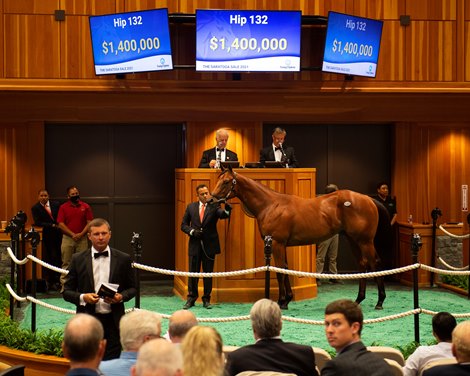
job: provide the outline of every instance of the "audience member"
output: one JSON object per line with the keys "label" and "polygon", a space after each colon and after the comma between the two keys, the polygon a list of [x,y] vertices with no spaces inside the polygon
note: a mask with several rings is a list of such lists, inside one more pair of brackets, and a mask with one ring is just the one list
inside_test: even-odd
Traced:
{"label": "audience member", "polygon": [[103,356],[105,350],[106,342],[102,325],[95,317],[87,314],[77,314],[70,319],[65,326],[62,346],[63,354],[70,362],[70,370],[65,374],[68,376],[95,376],[99,375],[98,366]]}
{"label": "audience member", "polygon": [[229,161],[239,161],[236,153],[226,148],[227,146],[229,135],[228,131],[224,129],[220,129],[216,131],[216,138],[215,136],[216,143],[215,147],[204,151],[200,162],[198,168],[220,168],[220,162]]}
{"label": "audience member", "polygon": [[197,318],[193,313],[188,310],[177,310],[170,316],[169,320],[168,335],[171,342],[176,343],[181,343],[184,337],[190,329],[198,324]]}
{"label": "audience member", "polygon": [[414,376],[419,374],[419,372],[428,362],[444,358],[453,358],[452,349],[452,332],[457,324],[454,316],[447,312],[440,312],[432,317],[432,333],[438,342],[436,345],[426,346],[419,346],[414,353],[409,356],[403,369],[404,376]]}
{"label": "audience member", "polygon": [[187,334],[182,341],[181,346],[183,357],[183,372],[185,376],[222,376],[224,373],[224,363],[223,344],[222,339],[218,331],[212,327],[206,326],[194,326]]}
{"label": "audience member", "polygon": [[[61,267],[61,252],[62,232],[58,226],[57,220],[60,204],[56,201],[50,200],[48,192],[45,188],[38,191],[38,201],[31,209],[34,225],[42,228],[42,260],[51,265],[57,267]],[[60,289],[59,280],[59,274],[43,266],[43,275],[49,289],[54,290]]]}
{"label": "audience member", "polygon": [[[328,269],[331,274],[337,274],[337,259],[339,239],[339,234],[335,234],[330,238],[318,244],[318,248],[316,262],[316,273],[322,273],[324,268],[325,258],[328,257]],[[338,190],[338,187],[334,184],[328,184],[325,188],[325,194],[329,194]],[[341,280],[335,279],[333,278],[329,280],[332,283],[342,283]],[[317,285],[321,285],[321,281],[317,279]]]}
{"label": "audience member", "polygon": [[351,300],[341,299],[327,305],[325,311],[325,331],[327,340],[337,353],[336,357],[326,363],[322,369],[321,374],[323,376],[337,375],[392,376],[393,374],[390,367],[383,358],[367,350],[361,340],[361,333],[363,325],[363,314],[359,305]]}
{"label": "audience member", "polygon": [[[181,230],[185,233],[189,235],[189,272],[200,272],[201,266],[204,273],[212,273],[214,266],[215,256],[220,253],[220,245],[217,230],[217,220],[230,217],[231,206],[226,202],[224,211],[219,204],[214,204],[208,205],[207,202],[210,197],[209,189],[206,185],[202,184],[196,187],[198,201],[189,204],[186,208],[181,225]],[[183,308],[188,309],[194,306],[198,296],[198,284],[199,278],[195,277],[188,277],[188,292],[187,301]],[[204,308],[211,309],[210,303],[212,287],[212,277],[203,277],[204,290],[202,299]]]}
{"label": "audience member", "polygon": [[286,131],[282,128],[276,127],[272,134],[272,145],[265,148],[260,151],[260,163],[264,166],[266,161],[274,161],[286,163],[286,167],[290,167],[294,168],[298,167],[298,162],[295,155],[295,151],[293,147],[284,146],[284,143],[286,135]]}
{"label": "audience member", "polygon": [[126,314],[121,318],[119,326],[120,328],[120,339],[123,350],[119,358],[100,362],[99,370],[105,375],[122,376],[128,376],[132,365],[136,363],[137,353],[142,345],[150,339],[159,338],[161,335],[161,317],[156,313],[145,310],[135,310]]}
{"label": "audience member", "polygon": [[286,342],[281,339],[282,319],[282,313],[278,304],[268,299],[261,299],[256,302],[250,311],[250,316],[253,333],[257,343],[245,346],[231,352],[227,355],[226,372],[228,376],[233,376],[244,371],[271,371],[289,373],[293,373],[300,376],[305,376],[318,375],[315,362],[315,356],[312,347]]}
{"label": "audience member", "polygon": [[[68,201],[60,206],[57,218],[58,225],[64,235],[62,239],[61,247],[62,269],[67,269],[70,263],[73,254],[84,251],[88,248],[88,241],[86,235],[89,223],[93,218],[93,214],[90,206],[86,203],[80,200],[79,189],[74,186],[69,186],[67,190]],[[63,292],[66,277],[63,273],[59,279],[62,285],[61,292]]]}
{"label": "audience member", "polygon": [[470,320],[459,323],[452,332],[452,352],[458,363],[432,367],[423,372],[423,376],[439,376],[443,375],[448,376],[459,376],[470,375]]}
{"label": "audience member", "polygon": [[161,339],[153,339],[142,345],[138,353],[136,362],[131,369],[131,376],[183,376],[183,360],[181,350],[179,346],[175,346],[171,343],[164,339],[160,338]]}
{"label": "audience member", "polygon": [[[121,351],[119,328],[119,322],[125,311],[124,302],[133,298],[136,294],[134,275],[132,268],[131,259],[128,254],[109,247],[109,243],[111,236],[110,224],[102,218],[95,218],[88,226],[88,236],[93,246],[87,251],[74,254],[69,267],[63,295],[64,299],[76,305],[78,312],[84,312],[96,316],[103,325],[107,345],[104,360],[118,358]],[[109,294],[103,294],[100,290],[101,285],[109,287]]]}

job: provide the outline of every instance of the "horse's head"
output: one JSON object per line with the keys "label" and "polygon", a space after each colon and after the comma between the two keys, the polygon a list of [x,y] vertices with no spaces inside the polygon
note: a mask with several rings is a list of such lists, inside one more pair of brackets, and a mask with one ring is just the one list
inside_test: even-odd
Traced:
{"label": "horse's head", "polygon": [[227,168],[222,167],[222,171],[218,178],[215,188],[211,194],[211,199],[207,202],[214,203],[224,202],[227,200],[236,196],[235,188],[236,186],[236,174],[230,166]]}

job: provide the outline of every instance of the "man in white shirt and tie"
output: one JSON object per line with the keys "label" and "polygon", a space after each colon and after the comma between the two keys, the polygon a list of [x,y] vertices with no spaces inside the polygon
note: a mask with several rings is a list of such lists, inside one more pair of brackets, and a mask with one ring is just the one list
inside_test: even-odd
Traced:
{"label": "man in white shirt and tie", "polygon": [[[212,204],[208,205],[207,202],[210,197],[209,189],[206,185],[202,184],[197,186],[196,190],[198,201],[189,204],[187,207],[182,219],[181,230],[185,233],[189,235],[189,272],[200,272],[201,266],[204,273],[212,273],[214,266],[215,255],[220,253],[220,245],[217,230],[217,220],[230,217],[231,206],[227,202],[223,210],[219,204]],[[187,301],[183,308],[188,309],[194,305],[198,297],[198,284],[199,278],[191,276],[188,280],[188,292]],[[202,298],[204,308],[211,309],[210,301],[212,288],[212,277],[207,277],[203,279],[204,291]]]}
{"label": "man in white shirt and tie", "polygon": [[213,148],[204,151],[200,162],[198,168],[220,168],[220,162],[231,161],[238,161],[237,154],[230,150],[226,147],[228,142],[229,134],[227,130],[223,129],[216,130],[216,146]]}

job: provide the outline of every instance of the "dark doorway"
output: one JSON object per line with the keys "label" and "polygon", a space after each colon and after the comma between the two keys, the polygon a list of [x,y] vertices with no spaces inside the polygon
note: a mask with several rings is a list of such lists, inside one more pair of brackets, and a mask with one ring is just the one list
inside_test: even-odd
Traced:
{"label": "dark doorway", "polygon": [[[85,125],[51,124],[46,126],[46,185],[51,196],[65,201],[67,185],[76,185],[79,189],[82,199],[91,205],[95,217],[103,217],[110,222],[112,229],[112,237],[110,245],[132,255],[131,239],[134,232],[142,233],[143,251],[141,262],[146,265],[174,270],[174,228],[175,224],[174,207],[174,168],[182,167],[183,155],[183,124],[131,125]],[[152,273],[143,272],[142,279],[164,279],[168,277]]]}

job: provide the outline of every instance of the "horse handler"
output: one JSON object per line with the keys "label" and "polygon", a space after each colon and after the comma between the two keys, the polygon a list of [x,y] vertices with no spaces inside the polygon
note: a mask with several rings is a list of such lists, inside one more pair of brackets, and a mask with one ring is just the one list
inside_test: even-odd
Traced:
{"label": "horse handler", "polygon": [[[211,197],[207,186],[203,184],[196,186],[197,199],[199,200],[188,205],[184,214],[181,225],[181,230],[189,235],[189,272],[200,272],[201,266],[204,273],[212,273],[214,267],[215,255],[220,253],[220,244],[217,229],[217,220],[229,218],[232,207],[227,203],[225,203],[225,209],[221,209],[220,204],[212,204],[208,205],[208,201]],[[188,293],[187,300],[182,309],[188,309],[194,306],[198,296],[198,277],[188,277]],[[212,277],[205,277],[203,280],[204,290],[202,298],[204,308],[208,309],[212,308],[210,302],[212,287]]]}

